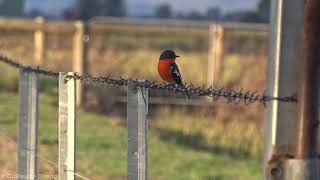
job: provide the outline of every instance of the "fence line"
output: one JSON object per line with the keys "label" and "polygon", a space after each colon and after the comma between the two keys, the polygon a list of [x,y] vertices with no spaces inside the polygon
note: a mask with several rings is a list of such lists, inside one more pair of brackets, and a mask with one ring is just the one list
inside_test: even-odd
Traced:
{"label": "fence line", "polygon": [[[127,95],[128,137],[128,165],[127,174],[128,180],[143,180],[147,179],[148,163],[148,150],[147,146],[148,142],[147,134],[148,130],[147,116],[148,112],[148,89],[153,90],[160,90],[169,93],[187,93],[191,95],[212,97],[216,101],[220,98],[226,99],[228,103],[239,104],[242,100],[246,104],[250,104],[255,102],[259,102],[264,104],[269,101],[297,102],[294,96],[282,97],[272,97],[265,95],[259,95],[257,92],[228,90],[221,89],[217,90],[212,86],[208,88],[202,87],[196,87],[191,84],[183,86],[177,86],[173,84],[157,84],[154,82],[129,79],[114,79],[109,76],[105,77],[97,77],[85,74],[67,73],[60,73],[53,71],[45,70],[38,67],[32,67],[24,66],[4,56],[0,55],[0,61],[20,70],[20,86],[19,90],[20,98],[20,120],[19,127],[26,128],[22,133],[19,132],[18,140],[19,144],[19,157],[18,166],[23,168],[22,174],[36,174],[37,141],[38,93],[38,80],[37,76],[40,74],[55,78],[59,78],[59,163],[58,165],[59,179],[64,180],[74,180],[76,176],[84,179],[88,179],[74,172],[76,168],[75,147],[76,136],[75,131],[76,118],[75,113],[76,109],[76,80],[94,85],[107,85],[126,86],[128,89]],[[26,153],[26,155],[20,156],[21,152]],[[24,120],[27,116],[28,121]],[[22,162],[20,159],[26,159]],[[19,168],[18,173],[21,171]]]}
{"label": "fence line", "polygon": [[[111,31],[115,31],[118,33],[128,33],[128,28],[131,32],[147,34],[161,34],[165,35],[169,34],[177,36],[184,36],[189,35],[205,37],[209,35],[208,60],[207,87],[209,87],[213,82],[213,78],[217,79],[221,74],[222,63],[223,59],[224,36],[221,34],[228,34],[228,32],[236,30],[245,31],[252,31],[261,32],[266,36],[268,32],[268,25],[266,24],[247,23],[219,22],[198,22],[181,20],[177,21],[166,20],[142,19],[133,18],[97,17],[92,19],[85,23],[81,21],[69,22],[53,21],[45,23],[44,19],[40,17],[34,20],[22,19],[16,19],[0,18],[0,29],[29,31],[34,32],[34,62],[40,66],[45,58],[45,42],[47,33],[64,34],[73,34],[74,37],[73,42],[73,71],[82,74],[87,72],[85,68],[86,66],[89,48],[90,33],[100,34],[104,34]],[[85,87],[78,83],[77,94],[77,106],[82,105],[85,100]]]}
{"label": "fence line", "polygon": [[[121,77],[118,79],[111,78],[110,75],[105,77],[103,76],[94,76],[86,74],[80,74],[74,73],[74,75],[69,75],[65,78],[72,78],[88,84],[98,86],[100,85],[127,86],[129,80],[134,80],[135,86],[140,87],[147,88],[151,90],[157,90],[172,94],[179,93],[185,94],[186,92],[192,96],[207,97],[212,97],[214,101],[218,101],[220,98],[225,99],[227,103],[231,103],[238,104],[242,102],[247,105],[258,102],[259,103],[264,104],[269,101],[293,102],[297,102],[296,95],[292,95],[280,97],[269,96],[264,93],[259,95],[257,91],[252,91],[241,89],[237,91],[233,89],[219,88],[215,88],[213,84],[209,88],[205,88],[205,85],[201,86],[194,86],[192,83],[188,84],[186,82],[184,86],[178,86],[174,84],[170,84],[164,83],[158,84],[154,81],[144,80],[145,81],[135,80],[131,78],[125,79]],[[58,78],[60,73],[54,71],[42,69],[43,68],[35,68],[27,66],[24,66],[9,58],[0,54],[0,61],[9,65],[16,68],[20,68],[27,72],[33,72],[51,77]]]}
{"label": "fence line", "polygon": [[[96,30],[111,30],[118,27],[123,26],[128,26],[140,29],[139,27],[143,26],[143,32],[152,31],[156,30],[159,33],[168,33],[164,32],[171,29],[175,29],[178,31],[183,32],[187,29],[195,29],[194,32],[202,33],[207,31],[210,25],[215,24],[227,29],[234,30],[242,30],[259,31],[268,32],[268,24],[256,23],[223,22],[207,21],[199,22],[195,21],[177,20],[168,20],[150,19],[128,18],[106,17],[95,17],[88,22],[91,27]],[[28,31],[34,31],[42,27],[33,20],[28,19],[10,18],[0,18],[0,28],[5,29],[14,29]],[[76,32],[76,28],[71,23],[63,21],[52,21],[44,26],[43,27],[43,31],[51,33],[56,33],[63,34]],[[147,29],[144,27],[155,27],[156,28]]]}
{"label": "fence line", "polygon": [[151,26],[172,27],[191,28],[202,29],[206,29],[212,24],[217,24],[228,28],[239,29],[244,28],[252,30],[259,30],[257,31],[263,30],[268,31],[267,26],[266,24],[258,23],[251,23],[231,22],[227,23],[223,22],[213,21],[198,21],[186,20],[168,19],[146,18],[124,17],[104,17],[106,16],[101,17],[97,16],[99,17],[94,17],[89,21],[95,24],[105,24],[112,25],[117,24],[121,25],[146,26],[150,27]]}

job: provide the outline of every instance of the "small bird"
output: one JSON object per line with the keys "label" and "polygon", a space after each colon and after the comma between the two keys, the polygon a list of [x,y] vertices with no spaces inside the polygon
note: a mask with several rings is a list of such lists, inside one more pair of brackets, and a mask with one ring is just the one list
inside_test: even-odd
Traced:
{"label": "small bird", "polygon": [[[164,50],[161,54],[159,60],[157,68],[160,76],[163,80],[169,83],[173,83],[179,85],[177,86],[185,87],[182,81],[182,77],[177,64],[175,62],[176,58],[181,56],[176,55],[176,53],[172,50]],[[186,95],[189,100],[190,98],[190,96],[187,92]]]}

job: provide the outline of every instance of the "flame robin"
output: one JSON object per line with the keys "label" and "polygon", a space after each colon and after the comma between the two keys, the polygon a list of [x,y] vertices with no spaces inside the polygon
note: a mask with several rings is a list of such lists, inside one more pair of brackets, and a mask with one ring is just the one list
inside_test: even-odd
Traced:
{"label": "flame robin", "polygon": [[[157,68],[160,76],[163,80],[169,83],[173,83],[178,85],[179,86],[184,87],[184,85],[182,81],[182,77],[177,64],[175,62],[176,58],[181,56],[176,55],[174,51],[172,50],[164,50],[161,54],[159,60]],[[186,95],[188,99],[190,98],[189,94],[186,93]]]}

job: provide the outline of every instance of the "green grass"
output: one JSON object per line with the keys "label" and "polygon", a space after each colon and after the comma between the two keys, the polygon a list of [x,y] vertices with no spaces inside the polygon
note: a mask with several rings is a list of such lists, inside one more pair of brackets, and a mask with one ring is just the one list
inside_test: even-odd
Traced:
{"label": "green grass", "polygon": [[[236,142],[235,136],[240,136],[240,142],[245,143],[241,146],[246,146],[245,141],[250,142],[250,139],[242,139],[239,134],[228,138],[232,133],[224,132],[220,129],[220,140],[214,134],[218,132],[218,128],[223,128],[219,121],[216,122],[217,128],[207,129],[207,131],[199,131],[205,127],[214,127],[207,120],[205,123],[205,117],[201,117],[198,120],[191,117],[183,116],[184,113],[170,113],[164,109],[162,117],[156,116],[150,118],[151,124],[149,135],[149,173],[150,179],[169,179],[178,180],[197,179],[220,180],[238,179],[241,180],[260,179],[260,173],[261,169],[259,160],[254,156],[241,153],[241,150],[229,143]],[[127,134],[125,117],[119,116],[104,115],[87,112],[81,109],[77,114],[78,118],[77,125],[77,160],[78,172],[93,179],[125,179],[126,175],[126,162]],[[43,94],[40,97],[40,121],[39,132],[40,154],[49,157],[50,160],[57,162],[58,134],[58,119],[57,96],[54,97]],[[15,93],[10,93],[2,91],[0,94],[0,129],[8,132],[11,137],[16,138],[18,97]],[[0,168],[15,163],[12,161],[8,161],[6,157],[14,157],[16,153],[11,151],[9,154],[0,154]],[[40,169],[42,173],[57,173],[57,170],[44,162],[40,162]],[[217,142],[205,142],[208,140],[214,140]],[[0,136],[2,142],[7,140]],[[190,128],[192,123],[195,128]],[[250,137],[252,140],[257,138]],[[235,131],[234,134],[239,132]]]}

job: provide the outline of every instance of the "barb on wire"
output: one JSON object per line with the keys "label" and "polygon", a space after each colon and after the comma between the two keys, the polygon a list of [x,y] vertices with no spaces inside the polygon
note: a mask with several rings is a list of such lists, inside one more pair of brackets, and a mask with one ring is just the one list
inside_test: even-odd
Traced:
{"label": "barb on wire", "polygon": [[[80,80],[81,82],[91,84],[96,86],[99,85],[108,85],[123,86],[127,86],[129,80],[134,80],[135,86],[140,87],[148,88],[149,89],[162,91],[173,94],[177,93],[188,94],[192,96],[204,97],[202,96],[212,97],[213,101],[217,101],[221,98],[225,99],[229,103],[238,104],[243,101],[247,105],[257,102],[265,105],[269,101],[293,102],[297,102],[297,99],[295,95],[288,96],[284,97],[274,97],[266,95],[266,93],[260,94],[256,91],[251,92],[247,90],[241,89],[237,91],[233,89],[226,89],[224,88],[218,89],[213,86],[211,86],[208,88],[196,86],[192,84],[185,84],[185,86],[178,86],[174,84],[168,84],[166,83],[158,84],[154,81],[144,80],[145,81],[129,79],[125,79],[121,77],[117,79],[110,78],[110,75],[106,76],[94,76],[86,74],[79,74],[75,73],[74,75],[69,75],[66,77],[67,79],[72,78],[76,80]],[[19,68],[26,72],[32,72],[56,78],[58,78],[59,74],[58,72],[43,69],[39,67],[34,67],[24,66],[4,56],[0,55],[0,61],[12,66],[16,68]]]}

